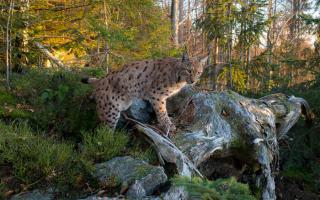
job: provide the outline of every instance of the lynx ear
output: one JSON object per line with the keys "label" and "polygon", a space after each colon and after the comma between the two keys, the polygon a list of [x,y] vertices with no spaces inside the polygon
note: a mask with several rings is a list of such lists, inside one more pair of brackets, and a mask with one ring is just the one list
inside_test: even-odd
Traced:
{"label": "lynx ear", "polygon": [[206,56],[206,57],[199,59],[199,62],[201,66],[207,66],[208,64],[208,62],[209,56]]}
{"label": "lynx ear", "polygon": [[187,51],[185,51],[182,56],[182,62],[186,62],[189,61],[189,57]]}

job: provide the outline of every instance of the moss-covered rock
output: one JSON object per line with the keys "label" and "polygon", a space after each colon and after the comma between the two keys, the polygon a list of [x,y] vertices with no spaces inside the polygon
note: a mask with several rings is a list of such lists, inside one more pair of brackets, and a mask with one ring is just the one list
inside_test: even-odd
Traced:
{"label": "moss-covered rock", "polygon": [[[151,195],[159,186],[167,181],[167,177],[162,167],[152,166],[141,160],[137,160],[127,156],[123,157],[117,157],[110,160],[104,163],[96,164],[96,169],[93,176],[99,180],[101,184],[107,184],[113,180],[117,180],[118,184],[125,182],[133,186],[129,188],[128,194],[133,198],[144,197],[138,195]],[[138,185],[144,189],[145,193],[141,193],[136,190]]]}

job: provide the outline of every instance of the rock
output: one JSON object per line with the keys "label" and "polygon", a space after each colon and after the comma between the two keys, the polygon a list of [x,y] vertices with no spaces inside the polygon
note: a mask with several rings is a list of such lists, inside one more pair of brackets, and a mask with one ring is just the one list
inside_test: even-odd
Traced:
{"label": "rock", "polygon": [[22,193],[14,196],[9,200],[53,200],[54,198],[53,191],[50,189],[43,191],[45,190],[41,190],[37,189],[32,191],[24,193]]}
{"label": "rock", "polygon": [[[127,116],[138,121],[142,123],[150,123],[153,118],[155,118],[155,114],[151,105],[149,102],[141,99],[134,99],[131,106],[125,111],[124,112]],[[127,122],[123,115],[121,115],[117,125],[118,128],[124,128],[127,124]]]}
{"label": "rock", "polygon": [[80,200],[122,200],[125,198],[111,197],[100,197],[96,195],[94,195],[81,199],[77,199]]}
{"label": "rock", "polygon": [[151,105],[148,101],[146,101],[139,99],[135,99],[132,104],[128,110],[128,116],[139,121],[143,123],[149,123],[152,118],[153,109]]}
{"label": "rock", "polygon": [[147,196],[146,193],[146,192],[141,182],[136,180],[134,184],[131,186],[126,195],[128,198],[133,199],[142,199],[142,198]]}
{"label": "rock", "polygon": [[164,194],[162,199],[165,200],[187,200],[189,199],[187,191],[182,187],[171,187],[169,190],[169,191]]}
{"label": "rock", "polygon": [[119,184],[126,181],[130,184],[127,194],[133,197],[137,197],[141,198],[147,195],[151,195],[159,186],[167,181],[167,177],[164,171],[163,167],[150,165],[143,161],[134,159],[128,156],[123,157],[117,157],[110,160],[106,162],[102,163],[96,165],[96,169],[93,175],[96,178],[103,184],[107,184],[111,181],[115,181]]}

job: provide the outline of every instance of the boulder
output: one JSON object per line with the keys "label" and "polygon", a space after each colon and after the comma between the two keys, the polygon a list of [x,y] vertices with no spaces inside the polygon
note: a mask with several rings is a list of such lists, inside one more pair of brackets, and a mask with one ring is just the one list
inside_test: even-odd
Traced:
{"label": "boulder", "polygon": [[9,200],[53,200],[54,198],[53,191],[51,189],[47,190],[43,190],[35,189],[35,190],[23,193],[16,195],[15,195]]}
{"label": "boulder", "polygon": [[123,157],[116,157],[106,162],[102,163],[96,164],[96,169],[93,176],[98,179],[101,184],[107,184],[111,181],[116,182],[120,184],[125,182],[129,184],[129,188],[127,194],[128,197],[134,199],[138,199],[148,195],[152,195],[161,185],[167,182],[167,177],[164,171],[163,167],[157,166],[153,166],[141,160],[134,159],[128,156]]}

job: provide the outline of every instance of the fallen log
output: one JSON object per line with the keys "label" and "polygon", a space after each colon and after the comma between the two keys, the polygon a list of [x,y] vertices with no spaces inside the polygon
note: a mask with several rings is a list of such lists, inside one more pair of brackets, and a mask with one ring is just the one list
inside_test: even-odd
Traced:
{"label": "fallen log", "polygon": [[[275,94],[264,97],[260,99],[252,99],[244,97],[232,91],[226,91],[221,93],[213,92],[200,92],[187,88],[167,102],[168,104],[169,113],[181,113],[174,118],[178,131],[171,139],[164,137],[157,131],[140,123],[137,124],[137,129],[145,134],[154,144],[158,152],[167,162],[171,162],[176,164],[179,174],[188,176],[192,175],[203,174],[208,177],[213,168],[215,159],[222,158],[234,157],[242,162],[244,167],[238,173],[243,173],[245,167],[256,165],[260,165],[260,170],[255,176],[257,186],[262,189],[262,199],[267,200],[276,199],[274,176],[278,166],[279,156],[279,148],[278,144],[279,140],[283,139],[288,131],[297,121],[303,113],[307,120],[311,120],[310,110],[306,101],[303,99],[292,96],[287,96],[283,94]],[[196,172],[198,167],[200,173]]]}
{"label": "fallen log", "polygon": [[38,42],[34,42],[34,44],[46,57],[59,67],[62,68],[66,68],[69,66],[64,65],[62,61],[56,57],[46,48],[40,43]]}

